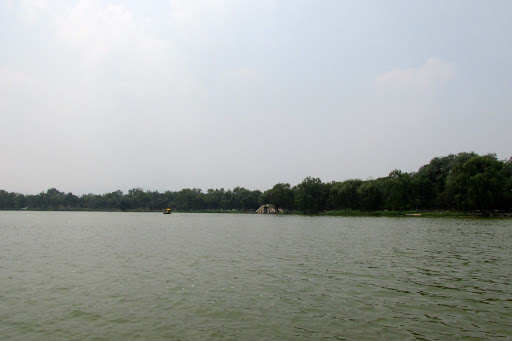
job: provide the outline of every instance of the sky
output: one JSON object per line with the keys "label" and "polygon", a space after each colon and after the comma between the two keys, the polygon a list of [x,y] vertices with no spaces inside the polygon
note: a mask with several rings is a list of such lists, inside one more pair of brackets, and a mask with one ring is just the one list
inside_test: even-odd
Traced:
{"label": "sky", "polygon": [[103,0],[0,0],[0,189],[32,195],[53,187],[65,192],[99,194],[138,187],[154,191],[242,187],[265,190],[280,182],[296,185],[309,175],[327,182],[359,178],[364,180],[386,176],[394,169],[413,173],[433,158],[461,152],[496,153],[500,160],[512,157],[512,2],[507,0],[477,1],[394,1],[180,0],[117,1]]}

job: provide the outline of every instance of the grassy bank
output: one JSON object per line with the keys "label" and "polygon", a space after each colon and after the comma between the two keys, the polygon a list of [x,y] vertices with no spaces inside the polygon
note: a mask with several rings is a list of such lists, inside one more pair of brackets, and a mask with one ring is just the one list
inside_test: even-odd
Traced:
{"label": "grassy bank", "polygon": [[[369,211],[337,210],[321,212],[317,214],[307,214],[297,211],[281,213],[274,213],[277,215],[298,215],[321,216],[354,217],[411,217],[454,218],[461,217],[470,218],[512,218],[512,213],[493,213],[495,214],[475,212],[437,211]],[[58,209],[29,209],[25,211],[42,211],[81,212],[139,212],[141,213],[146,212],[161,213],[161,210],[128,210],[124,211],[116,210],[110,210],[77,208],[71,209],[62,208]],[[185,211],[175,210],[171,213],[207,213],[230,214],[257,214],[253,211],[221,210],[199,210]]]}

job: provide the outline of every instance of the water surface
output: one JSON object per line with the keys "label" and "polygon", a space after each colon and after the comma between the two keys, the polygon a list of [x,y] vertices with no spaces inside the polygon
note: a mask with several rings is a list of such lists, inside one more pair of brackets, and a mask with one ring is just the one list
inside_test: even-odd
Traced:
{"label": "water surface", "polygon": [[83,212],[0,212],[0,339],[5,340],[131,339],[212,340],[376,339],[511,339],[512,335],[512,234],[511,220],[315,217],[214,214],[101,213]]}

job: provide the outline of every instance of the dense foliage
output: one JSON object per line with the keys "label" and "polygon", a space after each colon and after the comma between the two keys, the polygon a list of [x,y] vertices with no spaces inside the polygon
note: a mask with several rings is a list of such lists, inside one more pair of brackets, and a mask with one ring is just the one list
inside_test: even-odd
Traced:
{"label": "dense foliage", "polygon": [[237,187],[232,190],[210,189],[205,193],[199,189],[183,189],[178,192],[145,191],[139,188],[129,190],[128,193],[117,191],[101,195],[93,194],[86,194],[79,197],[71,193],[65,193],[53,188],[36,195],[26,195],[0,190],[0,209],[17,209],[70,210],[80,209],[97,210],[160,210],[167,207],[182,211],[217,211],[234,210],[243,212],[254,211],[262,204],[272,204],[278,209],[290,211],[297,210],[306,213],[316,213],[328,210],[429,210],[438,209],[466,211],[488,211],[493,209],[510,210],[512,206],[512,158],[506,161],[499,161],[494,153],[481,156],[475,153],[458,153],[460,154],[434,158],[416,172],[406,173],[399,170],[392,170],[387,177],[371,180],[352,179],[341,182],[324,183],[318,178],[307,177],[299,184],[292,188],[288,183],[280,183],[264,192]]}

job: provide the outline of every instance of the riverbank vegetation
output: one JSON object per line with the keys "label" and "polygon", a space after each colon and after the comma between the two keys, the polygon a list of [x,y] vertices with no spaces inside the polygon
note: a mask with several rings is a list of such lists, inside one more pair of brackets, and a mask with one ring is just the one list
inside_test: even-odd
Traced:
{"label": "riverbank vegetation", "polygon": [[126,193],[119,191],[103,194],[86,194],[79,196],[52,188],[35,195],[28,195],[0,190],[0,210],[17,210],[25,208],[37,210],[78,210],[141,211],[160,210],[166,207],[181,211],[210,212],[254,212],[261,204],[272,204],[278,210],[316,214],[322,212],[335,215],[355,215],[359,214],[392,215],[399,212],[410,211],[423,211],[427,212],[444,211],[473,212],[510,211],[512,207],[512,158],[505,160],[498,160],[495,154],[480,155],[471,152],[435,158],[415,172],[408,173],[395,169],[386,177],[365,180],[357,179],[325,183],[318,178],[308,177],[292,188],[289,183],[280,183],[265,191],[251,190],[239,186],[232,190],[218,189],[208,189],[205,193],[200,189],[185,189],[175,192],[146,191],[140,188],[131,189]]}

